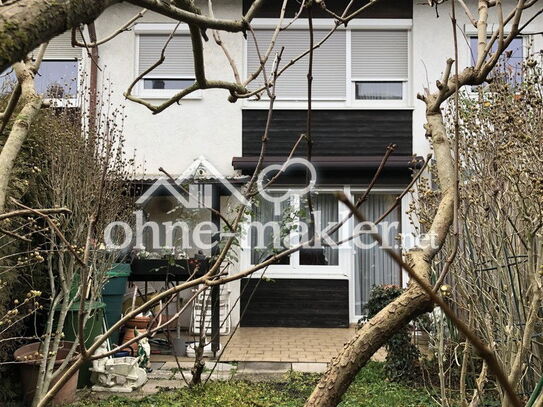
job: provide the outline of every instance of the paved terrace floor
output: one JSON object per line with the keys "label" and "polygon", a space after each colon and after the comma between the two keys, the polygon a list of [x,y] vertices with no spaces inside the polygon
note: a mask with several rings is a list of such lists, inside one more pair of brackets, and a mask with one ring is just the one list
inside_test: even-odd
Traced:
{"label": "paved terrace floor", "polygon": [[[203,374],[204,381],[210,373],[213,380],[227,380],[234,378],[249,380],[272,380],[291,371],[314,373],[322,373],[327,369],[327,364],[339,352],[354,333],[354,327],[345,329],[283,328],[238,328],[211,374],[211,370],[217,361],[206,357],[206,368]],[[131,397],[138,398],[165,388],[170,389],[186,386],[183,376],[190,381],[190,370],[195,362],[192,358],[182,357],[177,359],[172,355],[152,354],[150,362],[153,370],[148,375],[149,380],[141,389],[125,395]],[[383,361],[386,355],[385,350],[381,349],[371,359]],[[93,393],[93,397],[101,398],[110,396],[112,393]],[[79,393],[80,400],[88,397],[88,391]],[[223,336],[220,343],[224,346],[230,337]],[[177,371],[179,366],[183,372]]]}
{"label": "paved terrace floor", "polygon": [[[355,331],[355,327],[347,328],[254,328],[245,327],[237,329],[220,359],[225,362],[231,361],[286,362],[328,362],[342,349],[344,345],[353,335]],[[223,336],[220,343],[225,344],[228,338]]]}

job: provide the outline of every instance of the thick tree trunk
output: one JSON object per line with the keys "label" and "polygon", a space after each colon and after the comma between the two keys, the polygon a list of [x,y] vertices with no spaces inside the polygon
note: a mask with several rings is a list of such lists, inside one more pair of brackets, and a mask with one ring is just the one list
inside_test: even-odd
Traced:
{"label": "thick tree trunk", "polygon": [[[408,288],[405,292],[382,310],[362,327],[332,362],[307,401],[304,407],[333,407],[338,405],[342,397],[360,370],[370,359],[373,354],[399,329],[421,314],[432,310],[433,304],[430,298],[416,282],[410,281]],[[446,238],[454,216],[454,202],[456,179],[453,159],[449,142],[447,138],[442,116],[438,105],[437,109],[427,112],[427,132],[431,137],[442,194],[441,201],[426,239],[422,239],[420,247],[409,252],[406,259],[415,273],[429,284],[432,260],[439,251]]]}
{"label": "thick tree trunk", "polygon": [[[388,305],[362,327],[346,345],[338,356],[333,359],[327,371],[306,403],[305,407],[327,407],[336,406],[361,368],[368,362],[373,354],[388,341],[391,336],[419,315],[432,310],[433,306],[432,302],[426,293],[415,283],[410,283],[409,288],[400,296]],[[423,272],[428,276],[428,269]]]}
{"label": "thick tree trunk", "polygon": [[24,59],[26,55],[41,44],[74,27],[94,21],[105,9],[113,4],[120,2],[120,0],[53,0],[49,1],[39,0],[20,0],[8,5],[0,6],[0,73],[8,68],[11,64]]}

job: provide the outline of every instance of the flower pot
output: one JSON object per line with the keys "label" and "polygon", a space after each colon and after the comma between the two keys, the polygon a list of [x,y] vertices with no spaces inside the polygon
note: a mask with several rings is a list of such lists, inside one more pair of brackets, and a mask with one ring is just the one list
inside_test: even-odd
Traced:
{"label": "flower pot", "polygon": [[135,317],[130,319],[125,323],[125,328],[135,328],[139,330],[147,329],[148,326],[152,318],[148,317]]}
{"label": "flower pot", "polygon": [[[25,405],[30,405],[34,396],[38,380],[39,370],[42,359],[33,357],[38,352],[39,354],[41,343],[39,342],[23,345],[14,352],[14,356],[15,360],[20,361],[19,369],[24,395],[24,401]],[[75,398],[79,372],[78,371],[64,384],[54,397],[51,405],[56,406],[73,402]],[[74,342],[61,341],[56,357],[55,364],[55,370],[60,366],[67,356]],[[51,382],[51,386],[55,384],[58,380],[59,376]]]}
{"label": "flower pot", "polygon": [[[137,330],[137,334],[138,336],[142,334],[147,332],[147,330],[142,328],[142,329],[131,327],[129,327],[125,326],[125,329],[122,343],[124,344],[135,337],[136,337],[136,333],[135,330]],[[138,342],[134,342],[129,345],[125,346],[125,349],[129,347],[133,350],[133,354],[137,354],[138,348]]]}

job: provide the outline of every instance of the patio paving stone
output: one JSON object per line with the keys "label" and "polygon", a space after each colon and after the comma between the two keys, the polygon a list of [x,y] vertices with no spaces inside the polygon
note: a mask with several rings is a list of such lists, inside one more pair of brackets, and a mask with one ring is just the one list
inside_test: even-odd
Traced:
{"label": "patio paving stone", "polygon": [[292,363],[292,370],[297,372],[308,373],[324,373],[329,365],[326,363],[313,363],[303,362],[301,363]]}

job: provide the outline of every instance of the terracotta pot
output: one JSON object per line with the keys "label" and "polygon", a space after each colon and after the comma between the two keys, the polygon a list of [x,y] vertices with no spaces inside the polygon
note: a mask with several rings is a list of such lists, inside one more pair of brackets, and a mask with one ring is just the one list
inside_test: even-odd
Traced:
{"label": "terracotta pot", "polygon": [[[132,327],[126,327],[125,325],[125,329],[122,343],[124,344],[135,337],[135,329]],[[127,346],[127,348],[129,347],[133,350],[133,354],[136,355],[138,350],[138,342],[135,342]],[[136,328],[138,332],[138,335],[140,335],[147,332],[147,330],[145,329],[140,329]]]}
{"label": "terracotta pot", "polygon": [[[42,359],[35,359],[34,356],[40,350],[41,342],[36,342],[18,348],[14,353],[15,360],[24,362],[18,365],[20,373],[24,394],[24,404],[29,405],[32,401],[37,386],[40,364]],[[52,400],[52,405],[55,406],[73,402],[75,398],[79,371],[64,384]],[[55,370],[59,367],[65,359],[74,342],[61,341],[56,357]],[[51,382],[51,386],[55,384],[58,380],[59,376]],[[34,358],[30,360],[24,360],[25,356]]]}
{"label": "terracotta pot", "polygon": [[128,320],[125,325],[125,328],[136,328],[140,331],[143,329],[147,329],[147,327],[151,321],[151,317],[135,317]]}

